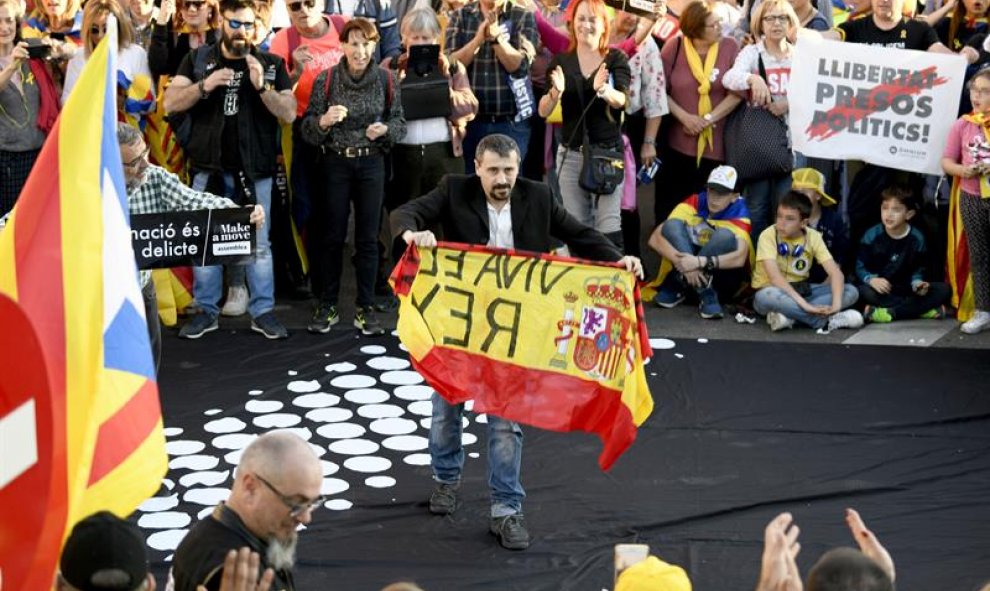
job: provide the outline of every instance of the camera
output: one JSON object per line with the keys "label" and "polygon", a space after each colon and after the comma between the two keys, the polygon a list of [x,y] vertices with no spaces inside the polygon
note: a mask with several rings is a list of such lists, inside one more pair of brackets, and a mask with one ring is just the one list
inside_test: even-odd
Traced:
{"label": "camera", "polygon": [[51,46],[42,43],[41,39],[32,38],[25,40],[27,47],[27,51],[29,59],[45,59],[51,54]]}

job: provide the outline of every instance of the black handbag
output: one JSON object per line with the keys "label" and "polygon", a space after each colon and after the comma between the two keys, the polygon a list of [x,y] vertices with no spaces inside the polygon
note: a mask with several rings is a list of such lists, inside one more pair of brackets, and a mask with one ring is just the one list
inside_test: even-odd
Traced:
{"label": "black handbag", "polygon": [[[740,179],[747,181],[788,174],[793,168],[793,157],[789,143],[787,125],[784,119],[761,107],[754,107],[744,103],[728,117],[724,133],[726,163],[736,169]],[[759,60],[759,74],[766,82],[767,76],[761,54]]]}
{"label": "black handbag", "polygon": [[[625,163],[622,145],[591,144],[584,121],[587,112],[594,103],[594,99],[585,106],[577,124],[582,130],[583,136],[582,151],[583,161],[578,180],[579,186],[586,191],[595,195],[611,195],[623,181],[625,173],[624,169]],[[584,102],[583,84],[579,89],[579,97],[583,106]],[[568,145],[572,144],[577,127],[569,138]]]}

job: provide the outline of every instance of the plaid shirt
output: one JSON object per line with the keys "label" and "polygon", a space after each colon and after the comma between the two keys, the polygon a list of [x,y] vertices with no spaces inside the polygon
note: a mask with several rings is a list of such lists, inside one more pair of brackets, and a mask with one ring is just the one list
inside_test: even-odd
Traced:
{"label": "plaid shirt", "polygon": [[158,166],[150,165],[145,174],[145,180],[138,188],[128,193],[128,206],[131,214],[140,214],[187,210],[227,208],[238,207],[235,202],[227,198],[193,190],[182,183],[179,177]]}
{"label": "plaid shirt", "polygon": [[[128,192],[128,205],[130,214],[159,213],[169,211],[225,208],[239,207],[233,200],[208,193],[195,191],[182,183],[179,177],[158,166],[150,165],[145,174],[145,181],[136,189]],[[140,281],[142,288],[150,281],[151,273],[147,270],[140,270]]]}
{"label": "plaid shirt", "polygon": [[[516,113],[516,103],[507,81],[508,72],[495,56],[495,42],[484,42],[466,69],[472,89],[479,102],[479,115],[496,116],[510,116]],[[454,13],[446,30],[445,46],[448,52],[458,50],[469,42],[476,34],[484,19],[478,1],[466,5]],[[498,24],[506,26],[509,34],[509,43],[517,50],[521,50],[520,39],[524,35],[536,48],[540,43],[533,14],[508,2]],[[529,75],[530,62],[525,55],[518,70],[511,73],[514,77],[525,77]]]}

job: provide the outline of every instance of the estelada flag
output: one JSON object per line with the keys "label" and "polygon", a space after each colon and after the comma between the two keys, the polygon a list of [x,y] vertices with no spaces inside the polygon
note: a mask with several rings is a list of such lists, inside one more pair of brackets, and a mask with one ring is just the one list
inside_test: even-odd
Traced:
{"label": "estelada flag", "polygon": [[88,60],[75,89],[45,144],[0,239],[0,324],[5,332],[18,329],[23,338],[4,338],[0,345],[0,360],[19,363],[0,372],[0,563],[5,589],[31,591],[51,588],[61,546],[73,523],[103,508],[125,517],[157,490],[168,467],[160,405],[131,239],[123,173],[116,135],[116,29],[111,22],[106,36]]}
{"label": "estelada flag", "polygon": [[948,221],[948,243],[946,253],[946,273],[952,292],[951,304],[957,309],[957,320],[966,321],[972,317],[975,310],[975,298],[970,267],[970,262],[968,241],[962,221],[959,202],[962,197],[959,177],[953,177],[950,194]]}
{"label": "estelada flag", "polygon": [[653,403],[642,366],[651,353],[638,288],[633,275],[621,268],[567,258],[442,242],[437,249],[421,249],[411,244],[389,279],[400,300],[398,334],[411,356],[414,367],[441,396],[454,405],[474,399],[474,410],[553,431],[584,431],[597,434],[605,444],[598,463],[606,471],[635,440],[637,429],[652,413]]}

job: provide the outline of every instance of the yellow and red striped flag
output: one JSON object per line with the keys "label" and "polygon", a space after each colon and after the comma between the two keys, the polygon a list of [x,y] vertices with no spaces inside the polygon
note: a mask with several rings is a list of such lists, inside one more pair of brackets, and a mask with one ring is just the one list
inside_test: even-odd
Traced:
{"label": "yellow and red striped flag", "polygon": [[605,444],[598,461],[604,471],[635,441],[637,429],[652,413],[653,403],[642,366],[651,353],[638,288],[634,276],[621,268],[567,258],[442,242],[437,249],[408,248],[389,280],[400,300],[398,334],[411,356],[414,367],[440,395],[453,404],[474,400],[474,410],[553,431],[583,431],[597,434]]}
{"label": "yellow and red striped flag", "polygon": [[969,248],[968,241],[963,224],[959,205],[959,201],[962,197],[959,177],[953,177],[950,194],[948,221],[948,242],[946,254],[946,273],[952,292],[951,304],[957,309],[957,319],[962,322],[969,320],[975,311],[975,298],[970,267]]}
{"label": "yellow and red striped flag", "polygon": [[[159,489],[167,464],[160,405],[129,229],[129,218],[122,166],[116,138],[116,27],[108,26],[108,34],[93,53],[38,158],[5,230],[0,237],[0,326],[21,328],[24,343],[38,342],[33,360],[43,375],[28,385],[18,373],[26,365],[0,371],[0,566],[5,589],[30,591],[51,588],[61,546],[73,523],[102,508],[124,517]],[[0,345],[0,360],[24,358],[16,339],[5,338]]]}

